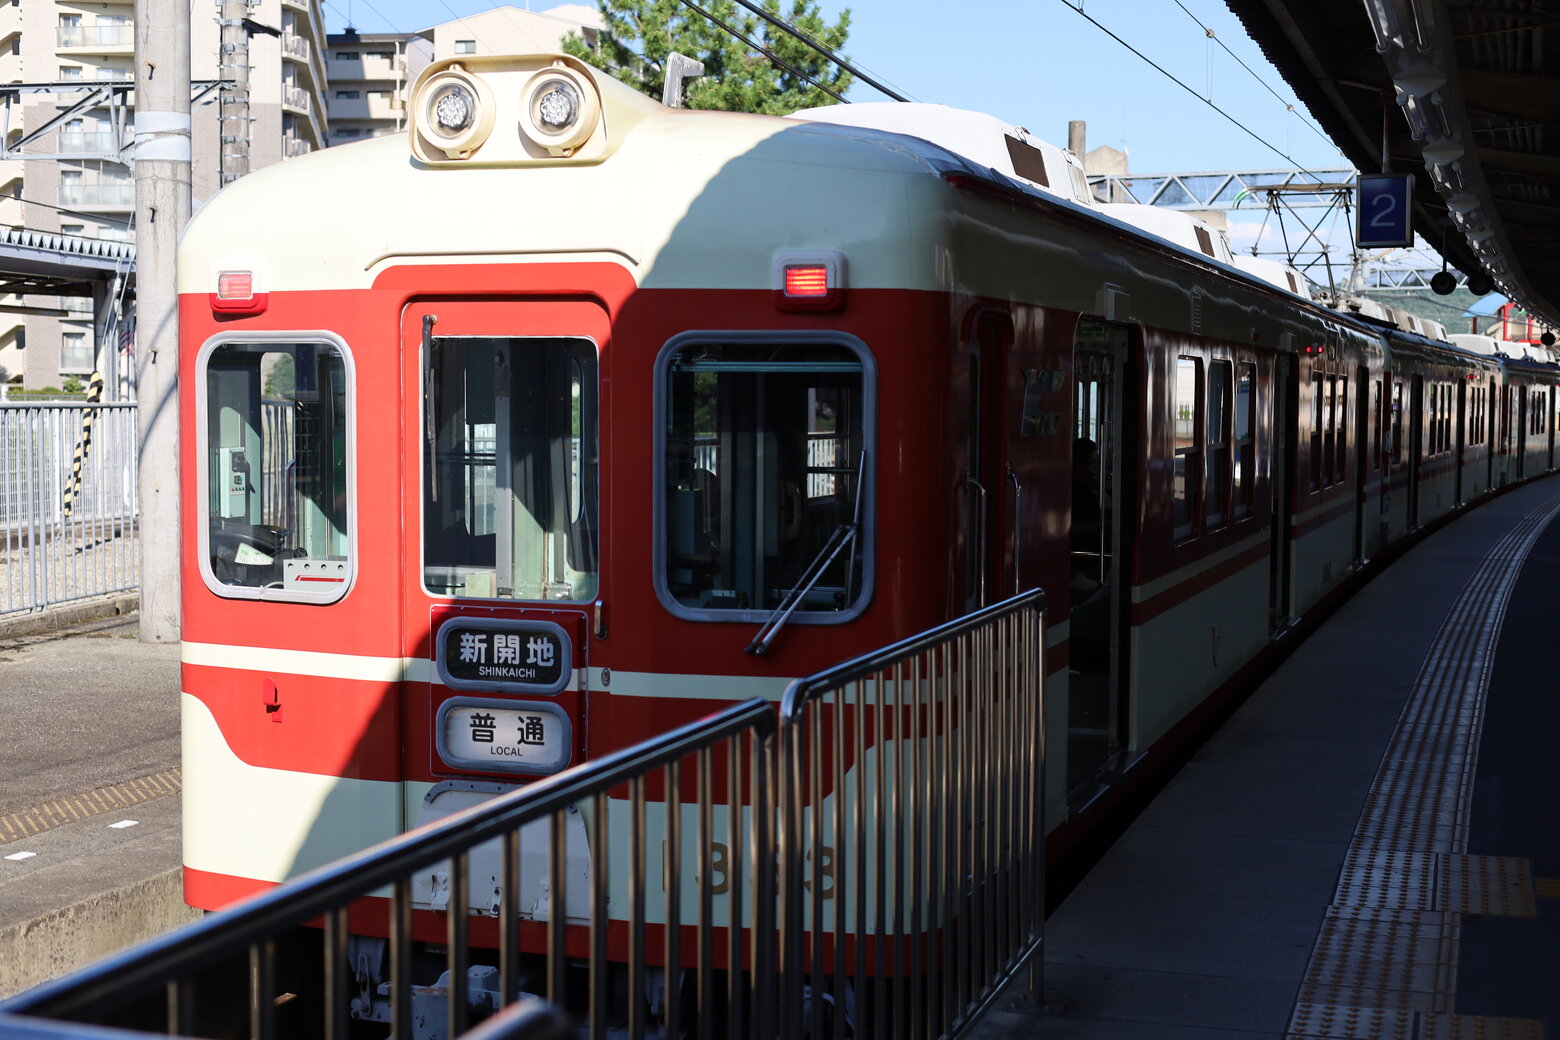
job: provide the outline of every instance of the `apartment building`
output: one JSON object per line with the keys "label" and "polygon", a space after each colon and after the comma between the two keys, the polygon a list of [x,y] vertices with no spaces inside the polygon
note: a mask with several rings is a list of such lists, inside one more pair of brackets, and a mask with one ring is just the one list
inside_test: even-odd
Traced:
{"label": "apartment building", "polygon": [[329,119],[332,145],[399,132],[405,128],[407,87],[430,62],[461,55],[535,53],[561,50],[563,36],[577,32],[593,48],[603,27],[597,8],[573,3],[537,13],[508,5],[408,33],[362,34],[351,28],[329,37]]}
{"label": "apartment building", "polygon": [[[132,174],[124,158],[133,142],[134,8],[132,0],[0,0],[0,83],[48,86],[14,97],[8,115],[8,142],[12,145],[79,104],[66,120],[21,149],[26,154],[50,157],[0,161],[0,224],[97,239],[131,240],[134,194]],[[326,95],[326,38],[319,0],[249,0],[247,18],[249,140],[248,167],[252,170],[326,146],[330,137]],[[59,386],[72,375],[83,377],[100,366],[102,350],[117,348],[104,321],[93,322],[90,300],[42,296],[0,297],[0,365],[10,377],[21,372],[25,387]],[[192,194],[197,208],[222,186],[219,68],[220,33],[218,0],[191,0]]]}

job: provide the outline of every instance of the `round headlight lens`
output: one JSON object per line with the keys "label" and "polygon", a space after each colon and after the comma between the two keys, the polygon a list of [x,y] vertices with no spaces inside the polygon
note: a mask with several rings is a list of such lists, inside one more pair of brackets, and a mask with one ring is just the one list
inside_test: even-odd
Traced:
{"label": "round headlight lens", "polygon": [[469,91],[459,85],[451,87],[440,94],[434,103],[434,113],[436,124],[441,131],[450,134],[457,133],[472,125],[475,107],[475,100]]}
{"label": "round headlight lens", "polygon": [[539,126],[554,132],[561,132],[571,127],[578,119],[581,106],[580,93],[573,84],[561,79],[548,81],[533,97],[533,117]]}

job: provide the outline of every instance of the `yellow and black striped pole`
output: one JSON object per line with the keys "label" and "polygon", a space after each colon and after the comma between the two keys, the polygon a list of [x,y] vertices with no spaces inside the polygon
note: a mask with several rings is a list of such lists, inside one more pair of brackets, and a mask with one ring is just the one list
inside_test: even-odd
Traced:
{"label": "yellow and black striped pole", "polygon": [[94,405],[100,402],[104,389],[104,378],[100,371],[94,371],[89,380],[86,401],[87,407],[83,410],[81,435],[75,448],[71,478],[64,491],[63,506],[63,517],[71,517],[75,498],[81,486],[83,468],[91,447],[92,429],[98,410]]}

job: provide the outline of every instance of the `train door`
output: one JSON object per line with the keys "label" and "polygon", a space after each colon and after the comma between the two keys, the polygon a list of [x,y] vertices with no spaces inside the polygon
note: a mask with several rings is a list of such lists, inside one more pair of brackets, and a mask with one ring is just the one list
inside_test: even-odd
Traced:
{"label": "train door", "polygon": [[1357,566],[1366,560],[1369,551],[1366,544],[1366,526],[1372,515],[1369,505],[1369,462],[1370,386],[1369,371],[1364,365],[1356,368],[1354,400],[1355,404],[1354,459],[1354,493],[1356,514],[1354,528],[1354,559]]}
{"label": "train door", "polygon": [[408,785],[405,809],[409,826],[435,819],[521,779],[556,772],[586,756],[591,619],[601,614],[598,547],[598,351],[607,341],[609,322],[600,305],[578,300],[441,300],[413,302],[402,311],[403,384],[409,403],[402,422],[403,500],[409,543],[419,547],[405,564],[404,597],[409,657],[422,659],[427,681],[406,683],[404,766],[407,776],[433,782]]}
{"label": "train door", "polygon": [[1288,626],[1290,618],[1293,535],[1292,497],[1296,476],[1296,449],[1299,427],[1298,378],[1298,357],[1286,353],[1275,359],[1273,382],[1273,411],[1267,443],[1271,446],[1270,472],[1271,506],[1269,595],[1269,630],[1276,635]]}
{"label": "train door", "polygon": [[1414,375],[1411,380],[1408,453],[1407,528],[1411,530],[1418,528],[1420,483],[1424,445],[1424,384],[1422,375]]}
{"label": "train door", "polygon": [[1011,525],[1005,519],[1007,512],[1000,508],[1006,490],[1007,476],[1001,469],[1002,440],[1003,376],[1014,337],[1011,316],[1000,311],[980,311],[971,316],[972,327],[964,345],[964,368],[961,376],[966,385],[967,431],[964,462],[959,480],[961,561],[963,570],[957,585],[963,590],[961,612],[967,614],[1012,593],[1011,583],[1000,580],[1003,566],[1002,535]]}
{"label": "train door", "polygon": [[1074,788],[1128,746],[1130,715],[1130,575],[1138,473],[1136,413],[1124,403],[1141,399],[1135,395],[1136,367],[1132,361],[1130,327],[1087,318],[1080,320],[1074,341],[1071,431],[1072,442],[1068,745],[1068,785]]}

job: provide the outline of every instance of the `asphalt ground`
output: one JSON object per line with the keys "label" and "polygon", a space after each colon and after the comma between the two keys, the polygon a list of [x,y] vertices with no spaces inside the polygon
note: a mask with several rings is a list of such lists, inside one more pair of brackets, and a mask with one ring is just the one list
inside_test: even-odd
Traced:
{"label": "asphalt ground", "polygon": [[140,643],[135,615],[90,622],[45,634],[0,637],[0,996],[22,989],[154,935],[196,915],[180,899],[179,646]]}

